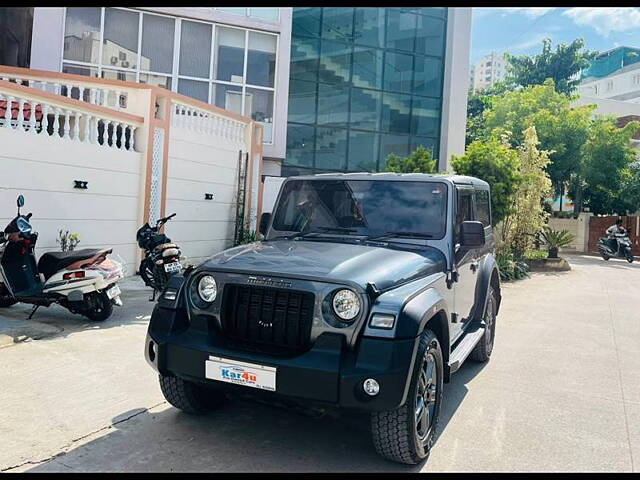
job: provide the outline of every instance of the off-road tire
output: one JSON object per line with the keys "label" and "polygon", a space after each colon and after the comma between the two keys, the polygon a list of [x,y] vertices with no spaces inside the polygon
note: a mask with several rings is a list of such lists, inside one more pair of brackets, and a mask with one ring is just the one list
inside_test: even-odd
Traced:
{"label": "off-road tire", "polygon": [[18,302],[15,298],[10,295],[8,290],[5,285],[0,284],[0,308],[4,308],[9,307],[13,305]]}
{"label": "off-road tire", "polygon": [[[422,334],[417,352],[407,399],[404,405],[394,410],[371,412],[371,426],[373,442],[377,453],[387,459],[401,463],[415,465],[427,459],[436,438],[443,391],[443,359],[440,345],[435,334],[429,330],[425,330]],[[415,408],[418,385],[422,364],[427,354],[431,354],[434,359],[437,379],[435,396],[434,419],[429,432],[424,440],[420,440],[417,433],[415,417]]]}
{"label": "off-road tire", "polygon": [[489,287],[487,302],[485,310],[483,314],[483,323],[485,326],[485,331],[482,338],[478,342],[470,354],[470,358],[477,362],[485,362],[490,359],[493,347],[495,336],[496,314],[496,299],[495,292],[491,284]]}
{"label": "off-road tire", "polygon": [[161,390],[165,398],[170,404],[186,413],[199,415],[204,414],[222,405],[226,398],[223,393],[205,387],[196,383],[187,381],[176,377],[159,375],[159,379]]}
{"label": "off-road tire", "polygon": [[104,291],[102,292],[93,292],[89,294],[90,298],[87,298],[88,308],[82,314],[92,321],[100,322],[105,320],[110,317],[113,311],[113,304]]}

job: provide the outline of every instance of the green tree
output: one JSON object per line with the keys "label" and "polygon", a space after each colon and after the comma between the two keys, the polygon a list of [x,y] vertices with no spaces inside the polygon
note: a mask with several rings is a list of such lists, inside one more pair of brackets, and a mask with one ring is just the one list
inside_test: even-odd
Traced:
{"label": "green tree", "polygon": [[516,258],[521,258],[537,233],[542,230],[548,214],[544,210],[543,205],[546,198],[551,192],[551,181],[545,169],[549,163],[549,152],[538,149],[539,143],[535,127],[526,128],[524,134],[525,138],[523,144],[518,147],[520,180],[512,197],[512,206],[502,223],[500,231],[501,241],[514,253]]}
{"label": "green tree", "polygon": [[550,160],[547,170],[557,193],[561,192],[565,182],[578,175],[580,168],[581,149],[588,138],[592,112],[595,106],[570,107],[575,97],[559,93],[555,90],[553,80],[547,79],[543,84],[512,91],[492,99],[490,107],[484,113],[485,130],[493,134],[509,132],[511,144],[514,148],[524,143],[524,131],[531,126],[535,126],[541,149],[548,151]]}
{"label": "green tree", "polygon": [[438,161],[432,158],[431,151],[420,145],[407,157],[402,157],[392,153],[387,156],[386,161],[386,166],[385,171],[399,173],[436,173],[438,170]]}
{"label": "green tree", "polygon": [[485,141],[474,141],[467,148],[463,156],[452,156],[451,163],[457,174],[477,177],[489,183],[491,190],[491,199],[492,219],[494,226],[513,210],[513,195],[520,180],[519,172],[519,160],[518,153],[505,142],[500,140],[496,135]]}
{"label": "green tree", "polygon": [[614,117],[602,117],[595,120],[590,130],[589,137],[583,148],[582,177],[583,183],[583,196],[584,204],[595,214],[615,214],[624,215],[630,212],[635,212],[638,208],[638,203],[633,202],[637,199],[627,196],[635,191],[634,178],[637,174],[634,169],[634,163],[637,153],[630,145],[630,140],[640,129],[640,122],[630,122],[622,128],[617,127]]}
{"label": "green tree", "polygon": [[504,94],[508,89],[508,85],[503,82],[499,82],[486,89],[480,90],[475,92],[471,91],[468,94],[467,117],[467,123],[465,145],[468,145],[474,141],[485,138],[487,134],[484,118],[484,111],[490,108],[493,100],[496,96]]}
{"label": "green tree", "polygon": [[584,50],[584,42],[580,37],[569,44],[559,42],[554,52],[551,45],[551,40],[547,38],[542,41],[542,53],[533,55],[504,55],[510,64],[507,69],[509,80],[515,84],[524,87],[543,84],[545,80],[549,78],[553,79],[556,91],[566,94],[573,93],[580,81],[579,74],[581,70],[589,66],[590,62],[599,52]]}

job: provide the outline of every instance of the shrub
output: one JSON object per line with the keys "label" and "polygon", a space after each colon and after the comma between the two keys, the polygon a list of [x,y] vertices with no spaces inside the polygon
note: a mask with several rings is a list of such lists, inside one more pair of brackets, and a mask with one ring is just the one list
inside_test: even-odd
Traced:
{"label": "shrub", "polygon": [[529,276],[529,266],[522,260],[516,259],[512,252],[505,249],[501,249],[496,252],[496,258],[501,281],[505,281],[518,280]]}
{"label": "shrub", "polygon": [[543,229],[540,233],[540,237],[543,243],[547,244],[548,254],[548,258],[558,258],[558,252],[559,248],[565,247],[571,244],[576,237],[567,230],[557,231],[559,230],[554,230],[547,225]]}

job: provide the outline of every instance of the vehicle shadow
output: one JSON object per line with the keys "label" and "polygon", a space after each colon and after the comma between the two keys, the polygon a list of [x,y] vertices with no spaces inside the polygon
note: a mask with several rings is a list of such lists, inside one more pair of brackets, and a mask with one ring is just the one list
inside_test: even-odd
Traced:
{"label": "vehicle shadow", "polygon": [[[152,472],[160,471],[181,472],[326,472],[350,471],[419,472],[428,462],[413,466],[398,464],[383,459],[377,455],[370,438],[368,414],[359,412],[329,412],[320,416],[249,400],[237,399],[204,416],[191,416],[167,405],[148,411],[135,410],[117,415],[107,433],[45,463],[32,468],[28,472]],[[450,384],[445,385],[443,406],[440,419],[440,431],[443,431],[467,395],[466,384],[482,370],[483,365],[470,363],[454,375]]]}
{"label": "vehicle shadow", "polygon": [[22,341],[21,337],[28,337],[40,341],[67,336],[72,333],[87,330],[99,329],[101,330],[135,324],[148,324],[155,303],[149,301],[151,289],[135,288],[123,289],[121,296],[123,307],[114,306],[112,316],[102,322],[94,322],[81,315],[75,314],[56,304],[46,307],[39,307],[31,319],[28,318],[33,309],[32,305],[19,303],[7,308],[0,309],[0,332],[13,337],[15,342]]}

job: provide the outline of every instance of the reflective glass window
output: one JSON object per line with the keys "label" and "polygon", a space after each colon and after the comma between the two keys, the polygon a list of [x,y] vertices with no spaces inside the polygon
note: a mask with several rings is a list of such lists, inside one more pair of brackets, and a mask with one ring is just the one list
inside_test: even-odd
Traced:
{"label": "reflective glass window", "polygon": [[319,65],[318,79],[322,82],[335,84],[342,83],[346,83],[350,81],[351,58],[351,46],[347,44],[326,40],[321,40],[321,53]]}
{"label": "reflective glass window", "polygon": [[352,128],[367,130],[379,130],[379,124],[382,111],[382,92],[357,88],[353,88],[351,92],[351,109],[350,124]]}
{"label": "reflective glass window", "polygon": [[216,33],[215,56],[215,78],[219,80],[242,83],[244,79],[245,30],[222,27],[216,27]]}
{"label": "reflective glass window", "polygon": [[328,7],[323,9],[321,35],[325,38],[343,41],[347,42],[352,41],[353,33],[353,15],[354,9],[345,7]]}
{"label": "reflective glass window", "polygon": [[316,7],[295,7],[293,10],[292,35],[300,35],[316,37],[320,35],[320,31],[322,8]]}
{"label": "reflective glass window", "polygon": [[413,97],[411,119],[411,133],[417,135],[436,136],[439,130],[440,116],[440,99]]}
{"label": "reflective glass window", "polygon": [[437,56],[441,57],[443,54],[445,37],[444,32],[444,20],[426,16],[417,16],[416,43],[416,52],[429,55]]}
{"label": "reflective glass window", "polygon": [[390,132],[401,133],[410,133],[410,127],[411,96],[402,94],[384,93],[382,101],[381,130]]}
{"label": "reflective glass window", "polygon": [[384,90],[411,93],[412,89],[412,81],[414,61],[413,55],[398,53],[387,51],[385,55],[384,86]]}
{"label": "reflective glass window", "polygon": [[96,7],[67,7],[66,11],[64,44],[63,53],[64,59],[97,64],[99,59],[98,59],[100,44],[101,9]]}
{"label": "reflective glass window", "polygon": [[442,92],[442,61],[434,58],[416,56],[415,63],[414,84],[413,93],[419,95],[437,97],[441,96]]}
{"label": "reflective glass window", "polygon": [[175,19],[156,15],[143,14],[142,41],[140,67],[141,70],[163,73],[172,73],[174,45]]}
{"label": "reflective glass window", "polygon": [[181,25],[179,67],[179,74],[181,75],[204,78],[209,78],[210,67],[211,41],[212,29],[211,25],[198,22],[193,22],[182,20]]}
{"label": "reflective glass window", "polygon": [[209,86],[208,82],[198,81],[180,78],[178,82],[178,93],[197,99],[204,102],[208,102],[209,90]]}
{"label": "reflective glass window", "polygon": [[138,37],[139,13],[131,11],[112,8],[106,8],[104,22],[104,35],[102,49],[102,64],[106,66],[135,69],[138,61]]}
{"label": "reflective glass window", "polygon": [[219,107],[233,112],[238,114],[242,114],[242,87],[240,86],[217,84],[212,84],[212,100],[215,105]]}
{"label": "reflective glass window", "polygon": [[316,96],[317,84],[314,82],[310,82],[295,80],[291,80],[289,86],[288,120],[297,123],[316,123]]}
{"label": "reflective glass window", "polygon": [[247,59],[247,84],[270,87],[274,87],[277,36],[273,35],[265,34],[254,32],[249,32]]}
{"label": "reflective glass window", "polygon": [[352,130],[349,135],[349,144],[348,167],[349,171],[374,171],[377,169],[379,140],[379,134],[370,132],[361,132]]}
{"label": "reflective glass window", "polygon": [[315,136],[315,131],[314,127],[310,126],[289,124],[287,132],[287,163],[292,165],[312,167],[313,163]]}
{"label": "reflective glass window", "polygon": [[315,164],[316,168],[328,170],[336,170],[338,171],[346,169],[347,130],[335,128],[325,128],[319,127],[316,129]]}
{"label": "reflective glass window", "polygon": [[320,124],[340,126],[346,126],[348,118],[349,102],[349,89],[335,85],[331,85],[319,84],[318,89],[318,104],[317,123]]}
{"label": "reflective glass window", "polygon": [[358,44],[367,45],[378,47],[384,47],[385,23],[385,10],[382,8],[355,8],[354,30],[353,35],[354,43]]}
{"label": "reflective glass window", "polygon": [[271,143],[273,139],[273,105],[274,95],[273,91],[261,90],[259,89],[247,88],[245,96],[245,115],[260,123],[263,127],[263,141],[266,143]]}
{"label": "reflective glass window", "polygon": [[386,38],[386,44],[387,48],[410,51],[414,51],[415,41],[415,35],[417,16],[412,13],[389,9],[387,13]]}
{"label": "reflective glass window", "polygon": [[300,37],[298,38],[292,38],[290,72],[290,77],[293,79],[316,81],[318,77],[319,51],[320,45],[319,40]]}
{"label": "reflective glass window", "polygon": [[355,47],[353,53],[353,73],[352,82],[353,86],[363,88],[371,88],[380,89],[382,86],[383,60],[384,51],[378,49],[362,47]]}
{"label": "reflective glass window", "polygon": [[409,137],[405,136],[388,134],[381,134],[380,145],[380,149],[379,166],[380,170],[384,170],[386,166],[386,160],[388,155],[392,153],[401,156],[407,156],[409,147]]}

